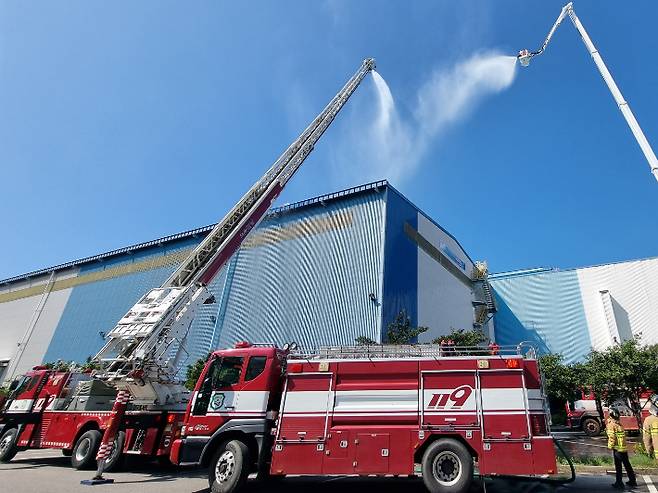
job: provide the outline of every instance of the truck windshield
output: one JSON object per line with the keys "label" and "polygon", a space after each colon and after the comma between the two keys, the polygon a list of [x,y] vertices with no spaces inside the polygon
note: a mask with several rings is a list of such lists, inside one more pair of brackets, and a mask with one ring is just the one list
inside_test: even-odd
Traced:
{"label": "truck windshield", "polygon": [[23,375],[18,377],[11,383],[9,388],[10,390],[9,399],[14,398],[25,390],[30,379],[31,378],[27,376]]}
{"label": "truck windshield", "polygon": [[244,358],[240,357],[223,357],[216,360],[215,361],[209,371],[208,377],[206,379],[207,384],[209,384],[211,390],[215,390],[225,388],[237,384],[240,378]]}

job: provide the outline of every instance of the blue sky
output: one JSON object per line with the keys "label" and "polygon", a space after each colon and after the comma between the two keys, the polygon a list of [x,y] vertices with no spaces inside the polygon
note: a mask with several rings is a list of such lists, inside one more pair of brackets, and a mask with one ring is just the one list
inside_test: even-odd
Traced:
{"label": "blue sky", "polygon": [[[215,222],[261,174],[327,102],[367,55],[375,57],[402,116],[412,114],[419,89],[433,74],[447,72],[463,59],[493,49],[505,54],[539,45],[561,9],[562,1],[377,2],[334,0],[319,2],[226,2],[0,2],[0,177],[2,230],[0,279],[17,274]],[[423,210],[456,236],[473,258],[488,260],[492,272],[538,266],[572,267],[658,255],[658,184],[573,27],[565,20],[545,54],[517,74],[510,88],[485,98],[466,117],[450,125],[429,142],[415,169],[392,183]],[[654,35],[658,6],[654,1],[634,2],[634,8],[619,8],[619,3],[581,0],[574,5],[654,147],[658,147],[658,40]],[[360,88],[280,199],[280,205],[386,176],[360,167],[348,144],[364,136],[378,101],[371,78]]]}

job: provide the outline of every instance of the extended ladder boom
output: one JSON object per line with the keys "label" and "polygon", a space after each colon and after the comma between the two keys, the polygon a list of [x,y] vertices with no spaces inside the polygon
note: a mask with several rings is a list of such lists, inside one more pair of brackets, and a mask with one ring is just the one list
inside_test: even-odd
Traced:
{"label": "extended ladder boom", "polygon": [[152,289],[124,316],[107,336],[108,341],[95,357],[104,366],[98,377],[112,381],[119,388],[130,392],[133,402],[146,405],[165,406],[184,402],[184,389],[179,385],[177,377],[182,358],[186,355],[185,342],[197,308],[202,304],[215,302],[206,287],[222,267],[241,245],[249,233],[262,219],[273,202],[313,149],[315,145],[366,75],[375,68],[374,58],[364,59],[359,69],[324,109],[263,175],[181,264],[160,288]]}
{"label": "extended ladder boom", "polygon": [[658,180],[658,160],[651,146],[645,136],[639,124],[605,64],[599,52],[594,45],[591,39],[576,14],[572,2],[564,6],[561,12],[541,47],[538,51],[531,52],[527,50],[522,50],[518,57],[520,62],[523,66],[527,66],[533,57],[543,53],[556,30],[563,20],[568,15],[574,26],[579,33],[586,47],[617,104],[646,158],[654,177]]}

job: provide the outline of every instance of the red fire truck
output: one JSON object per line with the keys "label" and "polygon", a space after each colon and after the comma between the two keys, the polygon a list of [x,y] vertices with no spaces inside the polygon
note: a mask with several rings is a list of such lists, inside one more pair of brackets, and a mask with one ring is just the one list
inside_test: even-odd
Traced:
{"label": "red fire truck", "polygon": [[321,349],[317,354],[299,354],[271,346],[254,345],[244,342],[231,349],[214,352],[199,379],[186,414],[181,438],[175,440],[171,452],[172,463],[208,465],[210,486],[214,493],[228,493],[239,490],[250,472],[273,476],[294,475],[421,475],[430,492],[467,492],[477,463],[480,475],[543,475],[556,473],[556,458],[548,421],[547,405],[534,352],[525,345],[501,349],[493,356],[481,348],[474,350],[427,345],[409,346],[358,346]]}
{"label": "red fire truck", "polygon": [[[33,448],[50,448],[61,449],[64,455],[70,455],[72,466],[79,469],[96,464],[95,459],[101,438],[111,416],[111,409],[117,393],[116,389],[98,380],[94,380],[89,372],[54,371],[45,367],[37,367],[12,382],[11,391],[0,418],[0,462],[10,461],[18,451]],[[112,453],[105,461],[105,469],[110,470],[118,466],[125,454],[134,454],[167,460],[173,439],[178,436],[184,414],[180,412],[129,409],[124,416],[121,430],[115,439]]]}

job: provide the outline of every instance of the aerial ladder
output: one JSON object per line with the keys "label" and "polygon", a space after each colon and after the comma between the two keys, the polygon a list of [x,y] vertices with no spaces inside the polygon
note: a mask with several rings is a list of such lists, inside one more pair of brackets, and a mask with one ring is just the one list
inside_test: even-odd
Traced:
{"label": "aerial ladder", "polygon": [[93,359],[102,365],[96,377],[109,382],[119,390],[113,408],[113,416],[104,433],[97,457],[99,468],[93,482],[106,481],[101,478],[104,460],[110,453],[128,402],[142,406],[149,410],[182,409],[186,407],[189,394],[178,378],[178,373],[186,355],[185,345],[196,311],[201,305],[215,302],[207,287],[222,267],[239,248],[248,235],[263,218],[267,211],[314,148],[316,144],[367,74],[376,68],[374,59],[366,58],[356,72],[323,110],[213,229],[159,288],[152,289],[136,303],[107,335],[107,342]]}
{"label": "aerial ladder", "polygon": [[517,57],[521,65],[525,67],[529,65],[531,59],[543,53],[558,27],[567,15],[570,18],[603,78],[642,151],[656,180],[658,180],[658,160],[652,148],[644,134],[631,109],[612,77],[602,58],[576,14],[572,2],[565,5],[542,45],[537,51],[530,52],[526,49],[520,51]]}

